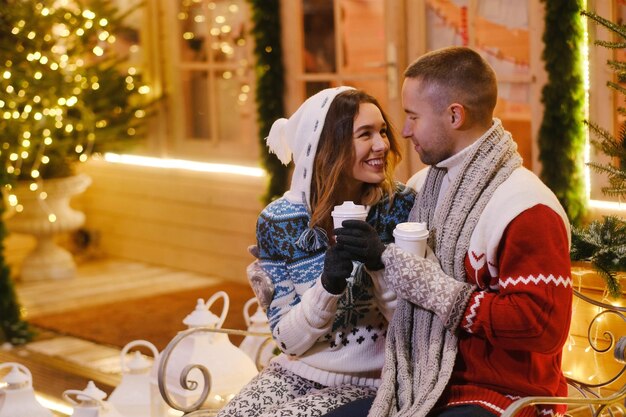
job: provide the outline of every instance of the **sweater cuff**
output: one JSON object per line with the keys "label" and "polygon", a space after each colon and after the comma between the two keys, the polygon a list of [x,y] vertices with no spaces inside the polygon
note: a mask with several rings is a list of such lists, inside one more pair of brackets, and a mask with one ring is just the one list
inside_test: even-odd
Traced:
{"label": "sweater cuff", "polygon": [[321,329],[327,326],[330,320],[335,317],[338,301],[343,294],[331,294],[322,286],[321,279],[317,279],[314,285],[303,294],[301,302],[305,310],[305,316],[309,325],[315,328]]}
{"label": "sweater cuff", "polygon": [[464,317],[465,310],[468,303],[475,291],[476,287],[469,284],[462,284],[462,286],[459,290],[455,300],[451,306],[451,308],[448,314],[448,318],[445,322],[444,326],[451,331],[455,331],[461,322]]}
{"label": "sweater cuff", "polygon": [[368,273],[371,277],[374,289],[374,294],[378,307],[389,323],[397,306],[397,297],[391,286],[384,280],[384,269],[375,271],[368,271]]}

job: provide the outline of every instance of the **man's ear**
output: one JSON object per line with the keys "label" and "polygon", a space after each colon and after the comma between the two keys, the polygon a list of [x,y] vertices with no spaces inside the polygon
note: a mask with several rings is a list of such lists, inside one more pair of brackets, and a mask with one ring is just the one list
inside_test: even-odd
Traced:
{"label": "man's ear", "polygon": [[458,129],[463,126],[466,120],[466,114],[463,105],[457,103],[453,103],[449,105],[448,110],[450,118],[450,126],[455,129]]}

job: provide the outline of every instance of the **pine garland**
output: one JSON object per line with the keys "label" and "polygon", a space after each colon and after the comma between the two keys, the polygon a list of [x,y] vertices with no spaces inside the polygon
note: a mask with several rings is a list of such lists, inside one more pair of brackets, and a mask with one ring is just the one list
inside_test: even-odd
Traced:
{"label": "pine garland", "polygon": [[257,117],[259,128],[259,139],[261,154],[261,164],[267,171],[269,178],[266,192],[262,200],[266,204],[282,195],[287,188],[289,168],[283,165],[277,157],[269,152],[265,143],[265,139],[269,133],[272,124],[275,120],[284,116],[284,69],[282,61],[280,7],[280,0],[248,0],[252,10],[253,28],[251,32],[255,40],[255,49],[257,85],[256,89]]}
{"label": "pine garland", "polygon": [[556,195],[564,207],[572,223],[577,224],[582,220],[586,210],[586,201],[584,175],[584,148],[585,144],[584,119],[584,97],[582,61],[583,27],[579,14],[582,7],[582,0],[543,0],[545,4],[545,31],[542,37],[545,47],[542,55],[549,80],[542,90],[542,101],[545,110],[538,137],[539,155],[542,166],[541,178]]}

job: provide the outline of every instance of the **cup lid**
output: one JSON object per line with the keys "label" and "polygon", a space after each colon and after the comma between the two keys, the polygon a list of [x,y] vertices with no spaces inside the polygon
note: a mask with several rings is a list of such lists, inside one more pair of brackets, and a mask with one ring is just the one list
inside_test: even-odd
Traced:
{"label": "cup lid", "polygon": [[367,210],[366,206],[362,205],[357,205],[353,203],[355,202],[350,201],[346,201],[340,205],[334,206],[334,209],[331,214],[335,216],[339,215],[340,216],[360,215],[367,214]]}
{"label": "cup lid", "polygon": [[393,235],[405,238],[423,238],[428,236],[428,231],[426,227],[426,223],[416,222],[405,222],[397,224],[393,232]]}

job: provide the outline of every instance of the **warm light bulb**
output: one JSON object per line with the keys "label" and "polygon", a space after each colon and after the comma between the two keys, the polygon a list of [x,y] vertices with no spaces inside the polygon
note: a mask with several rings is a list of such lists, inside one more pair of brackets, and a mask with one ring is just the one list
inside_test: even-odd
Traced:
{"label": "warm light bulb", "polygon": [[57,218],[55,214],[51,213],[48,216],[48,218],[49,222],[53,223],[56,222]]}

